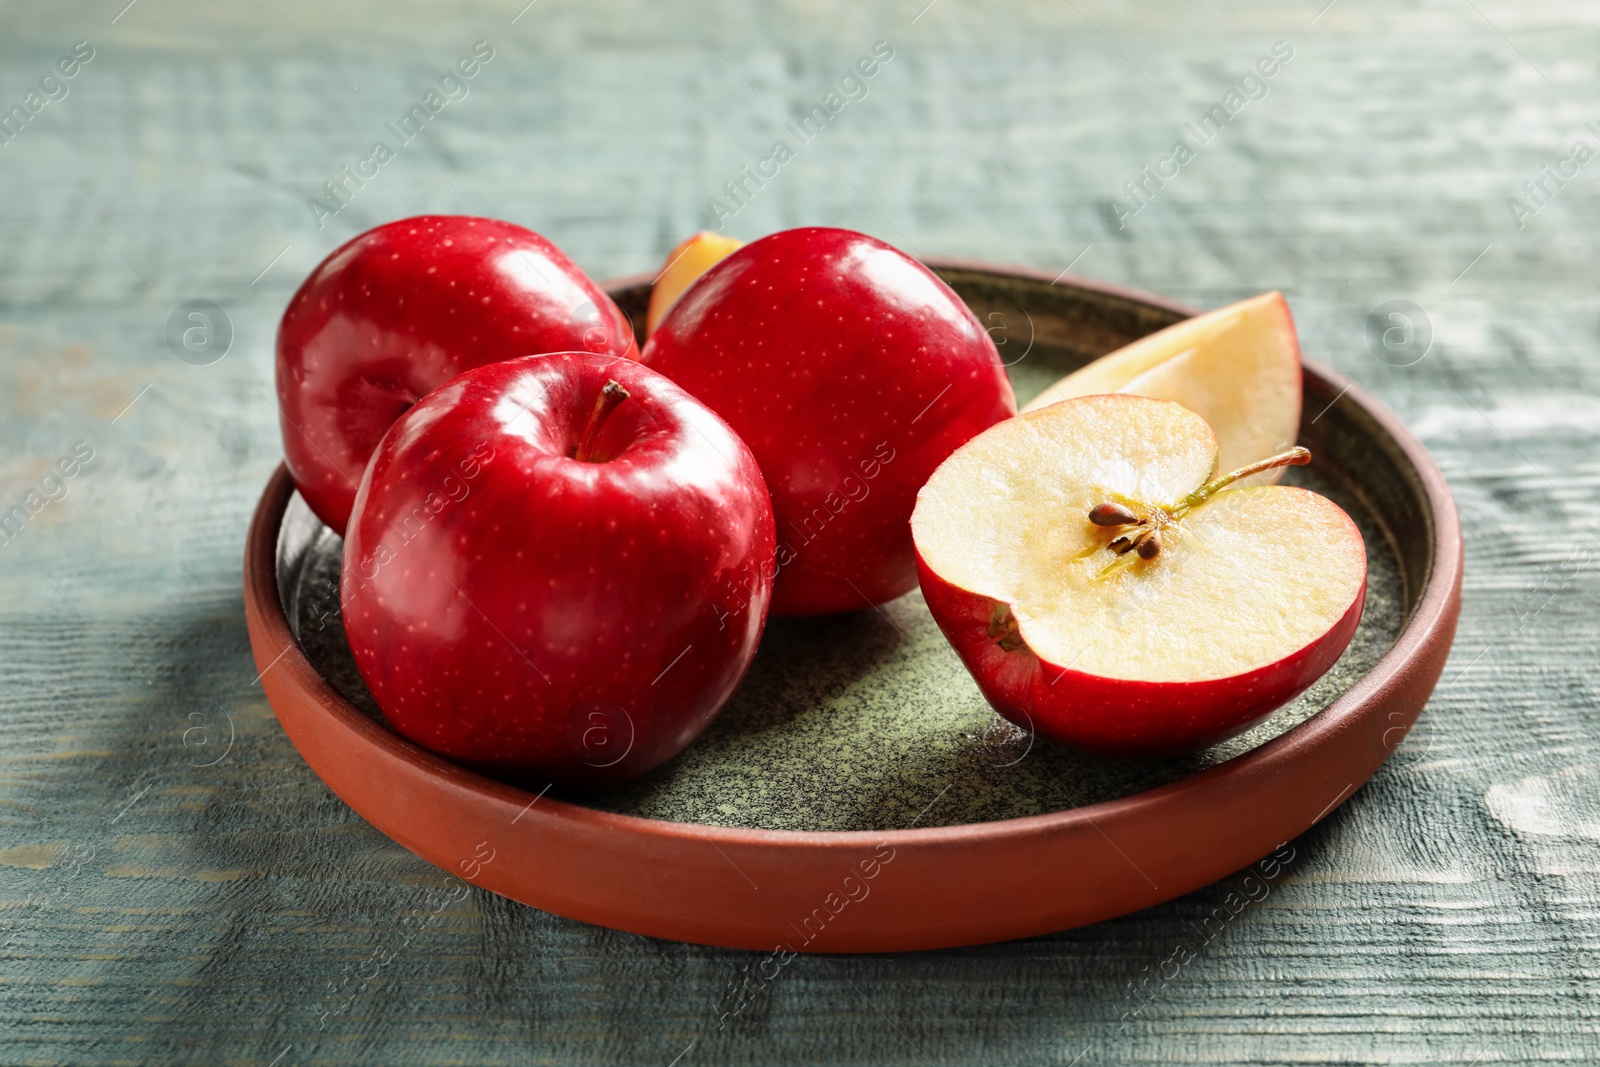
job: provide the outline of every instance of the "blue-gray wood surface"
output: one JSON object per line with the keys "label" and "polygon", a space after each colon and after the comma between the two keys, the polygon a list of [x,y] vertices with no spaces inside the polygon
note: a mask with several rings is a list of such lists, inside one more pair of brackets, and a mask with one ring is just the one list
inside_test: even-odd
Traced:
{"label": "blue-gray wood surface", "polygon": [[[0,108],[21,107],[0,153],[0,501],[36,504],[0,551],[0,1062],[277,1064],[1130,1063],[1495,1063],[1600,1059],[1600,724],[1597,720],[1595,539],[1600,429],[1595,179],[1600,165],[1600,9],[1591,2],[1305,0],[1149,3],[935,0],[718,5],[703,1],[490,3],[126,0],[40,4],[0,3]],[[797,151],[724,227],[743,238],[805,222],[859,227],[921,254],[965,255],[1099,276],[1211,307],[1271,287],[1289,293],[1308,354],[1353,377],[1401,414],[1439,459],[1462,509],[1468,545],[1465,611],[1451,664],[1418,729],[1374,780],[1299,841],[1263,899],[1230,911],[1241,877],[1126,919],[1032,941],[900,957],[798,958],[775,972],[756,955],[660,942],[559,919],[477,891],[457,901],[446,877],[365,825],[313,776],[281,732],[256,683],[242,616],[239,561],[249,511],[281,451],[271,394],[273,325],[299,278],[337,243],[380,220],[425,211],[493,213],[544,231],[598,277],[651,268],[780,137]],[[307,207],[482,39],[494,58],[334,216]],[[1293,57],[1242,90],[1236,115],[1128,218],[1108,201],[1172,155],[1172,144],[1282,41]],[[807,145],[784,131],[881,40],[894,55]],[[168,345],[175,309],[197,299],[225,308],[233,338],[225,356]],[[1392,299],[1418,304],[1429,328],[1396,353],[1371,344],[1368,317]]]}

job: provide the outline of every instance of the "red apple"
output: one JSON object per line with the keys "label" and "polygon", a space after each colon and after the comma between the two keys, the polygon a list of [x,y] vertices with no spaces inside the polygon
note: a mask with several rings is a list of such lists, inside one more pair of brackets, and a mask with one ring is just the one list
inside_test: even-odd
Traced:
{"label": "red apple", "polygon": [[385,434],[361,483],[345,542],[341,588],[344,624],[359,671],[386,717],[401,734],[436,753],[508,776],[580,786],[623,780],[655,767],[685,748],[715,716],[749,666],[764,625],[775,571],[773,522],[769,500],[753,455],[724,422],[672,382],[632,360],[571,351],[494,363],[464,373],[417,403]]}
{"label": "red apple", "polygon": [[1013,393],[991,338],[958,297],[928,269],[880,240],[845,230],[807,227],[769,235],[739,249],[708,270],[674,305],[648,340],[641,358],[716,410],[752,448],[771,491],[779,541],[773,613],[799,615],[861,609],[915,589],[916,569],[908,523],[918,488],[951,452],[977,433],[1016,412]]}
{"label": "red apple", "polygon": [[630,323],[605,293],[555,246],[533,231],[502,221],[462,216],[421,216],[381,225],[345,243],[313,270],[287,306],[277,336],[277,385],[286,459],[299,491],[316,514],[339,534],[344,531],[361,475],[377,442],[396,418],[424,395],[468,368],[516,356],[580,349],[620,356],[637,355]]}
{"label": "red apple", "polygon": [[1002,423],[974,439],[943,464],[921,491],[912,521],[922,588],[930,611],[995,710],[1019,725],[1079,749],[1124,756],[1162,756],[1192,750],[1238,733],[1308,688],[1343,652],[1359,623],[1366,586],[1366,556],[1359,529],[1337,505],[1308,490],[1276,485],[1228,488],[1268,468],[1309,461],[1310,453],[1298,448],[1214,479],[1218,439],[1203,419],[1178,403],[1122,394],[1074,398]]}

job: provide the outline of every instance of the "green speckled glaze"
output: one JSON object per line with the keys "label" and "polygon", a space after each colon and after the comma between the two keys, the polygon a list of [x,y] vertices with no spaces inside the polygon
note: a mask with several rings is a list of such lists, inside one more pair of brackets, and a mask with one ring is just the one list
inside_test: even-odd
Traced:
{"label": "green speckled glaze", "polygon": [[[1140,763],[1085,756],[1025,733],[992,713],[915,592],[879,609],[828,618],[772,620],[751,671],[719,719],[680,756],[640,780],[582,801],[600,808],[650,818],[736,827],[794,830],[865,830],[956,825],[1035,815],[1121,797],[1177,780],[1248,751],[1315,715],[1364,675],[1391,646],[1403,622],[1407,601],[1400,563],[1369,500],[1384,501],[1393,490],[1370,482],[1380,463],[1362,463],[1361,426],[1335,408],[1301,439],[1317,452],[1323,439],[1333,445],[1309,467],[1293,469],[1286,481],[1320,491],[1344,507],[1361,526],[1369,557],[1369,586],[1363,620],[1345,655],[1307,693],[1243,735],[1183,759]],[[1006,354],[1020,403],[1086,359],[1173,320],[1172,314],[1090,291],[952,269],[944,274],[980,314],[999,313],[1007,318]],[[289,615],[310,659],[340,692],[381,722],[344,643],[336,590],[341,541],[325,529],[283,577]],[[643,307],[636,290],[622,293],[618,302],[636,316]],[[287,521],[313,521],[297,500]],[[1337,458],[1345,459],[1361,470],[1339,469]]]}

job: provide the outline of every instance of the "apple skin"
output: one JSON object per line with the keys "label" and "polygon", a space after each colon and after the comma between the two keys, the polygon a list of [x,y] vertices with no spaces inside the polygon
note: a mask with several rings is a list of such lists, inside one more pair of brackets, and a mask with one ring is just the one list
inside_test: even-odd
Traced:
{"label": "apple skin", "polygon": [[909,522],[919,488],[948,455],[982,430],[1016,413],[1013,391],[992,340],[964,302],[928,269],[882,241],[840,228],[802,228],[775,233],[746,245],[709,269],[674,305],[645,344],[641,361],[675,380],[728,421],[756,455],[772,495],[779,540],[774,615],[811,615],[857,610],[893,599],[916,588],[916,567]]}
{"label": "apple skin", "polygon": [[[521,358],[470,370],[420,401],[385,434],[361,482],[344,550],[341,593],[344,626],[361,676],[396,731],[435,753],[517,780],[582,788],[634,778],[679,753],[714,718],[747,670],[765,623],[775,569],[771,506],[754,457],[724,422],[668,379],[629,359],[574,352]],[[631,392],[602,423],[596,462],[570,458],[604,385],[613,378]]]}
{"label": "apple skin", "polygon": [[1105,678],[1041,661],[1026,644],[1007,653],[987,630],[997,601],[942,580],[918,555],[919,580],[929,610],[990,705],[1002,716],[1022,728],[1078,750],[1121,758],[1152,759],[1182,755],[1235,736],[1304,692],[1336,662],[1356,632],[1365,602],[1366,580],[1346,613],[1319,639],[1275,663],[1231,677],[1190,682],[1158,682]]}
{"label": "apple skin", "polygon": [[276,371],[281,426],[288,468],[308,505],[333,531],[343,534],[361,475],[377,442],[397,417],[425,394],[469,368],[511,357],[577,349],[636,358],[636,344],[629,322],[608,296],[555,246],[535,232],[511,223],[476,217],[438,215],[402,219],[368,230],[331,253],[303,282],[286,309],[277,334]]}

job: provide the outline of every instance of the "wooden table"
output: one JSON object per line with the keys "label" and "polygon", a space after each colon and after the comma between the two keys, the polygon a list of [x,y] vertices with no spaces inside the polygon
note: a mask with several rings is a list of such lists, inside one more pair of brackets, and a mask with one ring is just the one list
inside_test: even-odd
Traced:
{"label": "wooden table", "polygon": [[[0,153],[0,501],[38,503],[0,549],[0,1061],[8,1063],[408,1064],[983,1063],[1480,1063],[1600,1058],[1600,739],[1595,558],[1600,429],[1595,175],[1571,147],[1600,148],[1594,4],[1286,2],[887,3],[728,7],[705,2],[246,3],[100,0],[2,9],[0,107],[11,108],[83,40],[71,80],[49,81]],[[881,39],[894,58],[724,226],[742,237],[807,222],[859,227],[914,251],[1067,268],[1210,306],[1276,286],[1290,294],[1308,354],[1361,381],[1414,426],[1452,482],[1468,533],[1467,600],[1452,665],[1416,733],[1373,781],[1302,840],[1274,890],[1207,941],[1196,930],[1233,883],[1115,922],[1031,941],[910,957],[798,958],[725,1028],[717,1018],[757,957],[597,930],[480,893],[441,907],[446,877],[369,828],[312,776],[280,731],[255,682],[240,603],[240,553],[249,510],[281,452],[271,387],[273,325],[299,278],[341,240],[381,220],[426,211],[493,213],[538,228],[599,276],[649,269],[683,235],[715,221],[707,205]],[[493,60],[335,214],[307,207],[481,39]],[[1279,40],[1293,57],[1242,88],[1238,113],[1141,204],[1124,191],[1226,95]],[[1397,355],[1369,344],[1368,316],[1391,299],[1422,307],[1431,334]],[[215,332],[178,344],[192,300],[221,306]],[[1579,175],[1525,194],[1545,165]]]}

